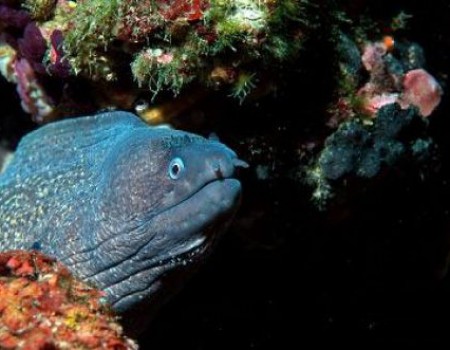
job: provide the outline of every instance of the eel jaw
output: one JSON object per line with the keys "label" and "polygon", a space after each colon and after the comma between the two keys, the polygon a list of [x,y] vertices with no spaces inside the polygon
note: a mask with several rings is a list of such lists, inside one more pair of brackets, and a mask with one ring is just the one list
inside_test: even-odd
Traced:
{"label": "eel jaw", "polygon": [[161,213],[140,229],[153,233],[149,240],[141,244],[137,251],[129,258],[119,263],[109,270],[105,269],[101,273],[92,275],[89,279],[107,293],[108,300],[118,312],[123,312],[140,304],[145,299],[151,299],[150,303],[154,304],[157,300],[156,295],[163,295],[162,299],[166,299],[181,286],[183,281],[193,273],[211,251],[221,233],[226,229],[227,225],[231,220],[239,204],[241,188],[239,181],[231,177],[210,182],[200,190],[183,202]]}
{"label": "eel jaw", "polygon": [[[178,255],[161,259],[160,264],[153,266],[130,277],[137,278],[147,279],[147,285],[141,289],[135,290],[125,295],[114,295],[113,286],[106,288],[105,291],[112,306],[117,312],[122,313],[138,305],[146,299],[150,301],[156,294],[165,294],[164,288],[166,281],[173,273],[177,273],[177,275],[184,274],[183,278],[186,278],[196,270],[206,256],[211,252],[213,244],[208,240],[199,244],[199,246]],[[172,288],[166,297],[158,298],[165,300],[175,292]],[[147,278],[152,275],[156,276],[152,278]],[[174,281],[170,281],[171,287]]]}

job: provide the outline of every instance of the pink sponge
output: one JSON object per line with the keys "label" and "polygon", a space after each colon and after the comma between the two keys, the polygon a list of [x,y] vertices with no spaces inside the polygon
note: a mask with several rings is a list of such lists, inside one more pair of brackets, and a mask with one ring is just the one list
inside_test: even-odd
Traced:
{"label": "pink sponge", "polygon": [[400,103],[402,108],[406,108],[410,105],[413,105],[419,108],[420,114],[424,117],[428,117],[439,104],[442,96],[442,89],[433,76],[423,69],[414,69],[406,73],[403,80],[403,92],[400,98]]}

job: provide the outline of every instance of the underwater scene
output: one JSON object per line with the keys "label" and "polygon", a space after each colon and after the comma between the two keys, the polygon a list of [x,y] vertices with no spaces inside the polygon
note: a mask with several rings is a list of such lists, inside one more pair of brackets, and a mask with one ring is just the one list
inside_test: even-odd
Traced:
{"label": "underwater scene", "polygon": [[53,349],[168,349],[201,350],[244,349],[291,349],[295,347],[413,345],[450,345],[450,131],[448,91],[450,66],[450,37],[446,35],[450,16],[450,2],[443,0],[428,2],[355,0],[0,0],[0,297],[0,349],[46,350]]}

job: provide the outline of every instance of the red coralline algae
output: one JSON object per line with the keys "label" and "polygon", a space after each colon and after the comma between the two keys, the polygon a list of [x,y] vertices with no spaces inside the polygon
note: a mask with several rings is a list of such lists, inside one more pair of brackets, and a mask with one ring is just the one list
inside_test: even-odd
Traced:
{"label": "red coralline algae", "polygon": [[403,93],[400,99],[401,108],[406,108],[410,105],[413,105],[419,108],[420,114],[424,117],[428,117],[440,103],[442,93],[442,89],[434,77],[423,69],[414,69],[406,73],[403,80]]}
{"label": "red coralline algae", "polygon": [[43,349],[69,349],[80,350],[94,349],[129,350],[137,349],[137,345],[131,340],[123,336],[121,327],[117,323],[115,318],[102,301],[103,293],[72,277],[70,273],[63,265],[48,257],[38,252],[12,251],[0,254],[0,349],[36,350]]}
{"label": "red coralline algae", "polygon": [[194,21],[199,20],[203,18],[203,11],[209,7],[209,2],[202,0],[183,0],[179,1],[163,0],[159,0],[158,3],[161,10],[161,13],[166,20],[185,19],[189,21]]}
{"label": "red coralline algae", "polygon": [[162,29],[171,22],[177,20],[180,26],[186,25],[185,21],[191,22],[203,19],[203,13],[209,6],[209,2],[202,0],[159,0],[155,1],[151,0],[133,0],[128,2],[123,2],[120,6],[120,21],[115,31],[118,39],[134,43],[138,43],[147,40],[149,34]]}
{"label": "red coralline algae", "polygon": [[24,111],[32,114],[34,120],[41,122],[53,112],[54,106],[49,96],[45,92],[41,84],[38,80],[35,73],[27,59],[23,58],[16,61],[14,65],[14,69],[17,86],[17,91],[21,99],[21,105]]}

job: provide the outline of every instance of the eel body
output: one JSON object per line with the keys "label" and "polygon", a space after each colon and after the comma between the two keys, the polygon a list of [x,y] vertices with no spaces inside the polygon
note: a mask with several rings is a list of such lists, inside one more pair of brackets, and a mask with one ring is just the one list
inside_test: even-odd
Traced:
{"label": "eel body", "polygon": [[229,148],[219,142],[177,130],[149,127],[131,113],[117,111],[55,122],[42,127],[23,138],[10,164],[0,178],[0,251],[15,249],[37,249],[60,260],[76,275],[104,290],[108,300],[118,312],[131,309],[144,300],[159,300],[158,295],[166,295],[197,265],[210,250],[219,233],[231,218],[239,202],[241,187],[240,182],[234,178],[236,168],[246,165]]}

